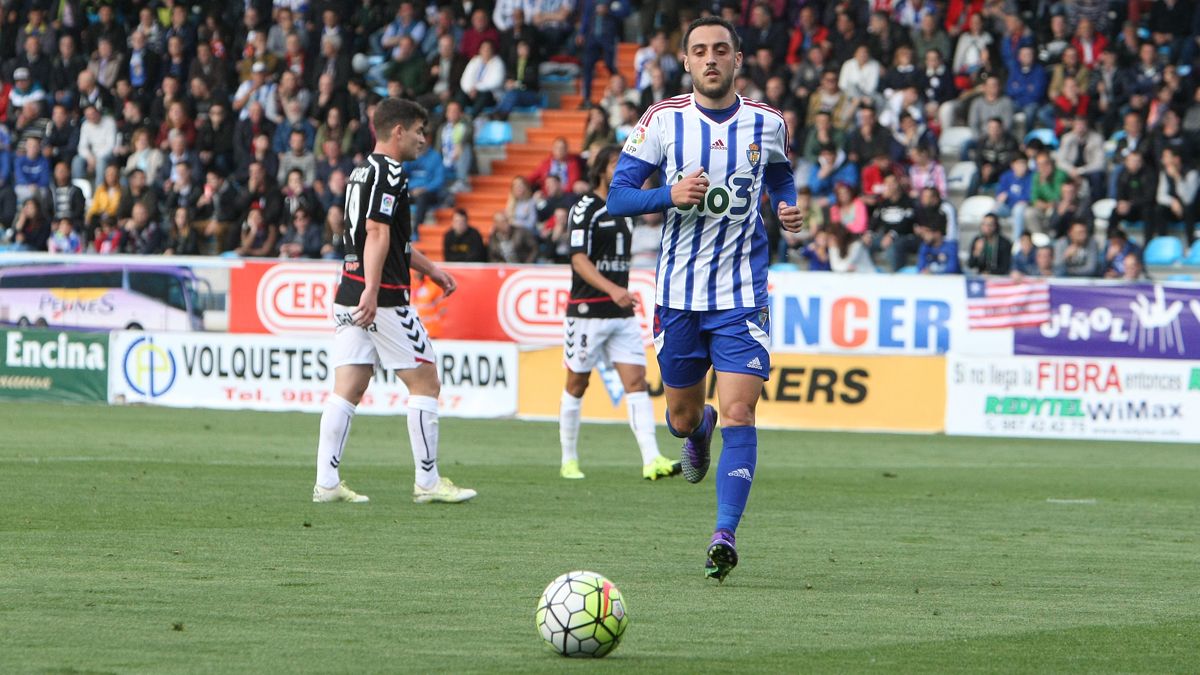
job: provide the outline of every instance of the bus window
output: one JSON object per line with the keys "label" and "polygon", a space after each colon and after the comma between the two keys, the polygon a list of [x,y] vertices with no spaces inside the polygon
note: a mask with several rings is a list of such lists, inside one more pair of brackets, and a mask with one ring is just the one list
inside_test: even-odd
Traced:
{"label": "bus window", "polygon": [[172,275],[159,272],[138,271],[131,268],[128,272],[129,288],[133,291],[161,301],[176,309],[187,311],[186,299],[183,294],[178,278]]}
{"label": "bus window", "polygon": [[64,269],[62,273],[29,274],[27,275],[17,274],[0,277],[0,288],[21,289],[42,289],[59,288],[70,289],[93,288],[121,288],[122,271],[116,270],[111,271],[69,272]]}

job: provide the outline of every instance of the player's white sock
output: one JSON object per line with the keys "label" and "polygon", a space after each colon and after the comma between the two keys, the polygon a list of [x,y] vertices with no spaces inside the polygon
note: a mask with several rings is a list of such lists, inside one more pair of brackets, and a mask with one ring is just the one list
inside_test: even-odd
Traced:
{"label": "player's white sock", "polygon": [[562,462],[578,461],[577,445],[580,423],[582,402],[582,398],[575,397],[564,390],[562,395],[560,409],[560,439],[562,451]]}
{"label": "player's white sock", "polygon": [[626,393],[628,416],[629,424],[636,438],[642,457],[643,464],[650,464],[659,454],[655,429],[653,405],[647,391]]}
{"label": "player's white sock", "polygon": [[421,396],[410,396],[408,400],[408,428],[415,467],[415,483],[426,490],[433,487],[439,482],[439,474],[437,465],[438,443],[438,403],[436,398]]}
{"label": "player's white sock", "polygon": [[355,411],[355,405],[332,393],[328,398],[324,407],[320,423],[317,464],[317,485],[323,488],[332,488],[337,486],[340,481],[338,469]]}

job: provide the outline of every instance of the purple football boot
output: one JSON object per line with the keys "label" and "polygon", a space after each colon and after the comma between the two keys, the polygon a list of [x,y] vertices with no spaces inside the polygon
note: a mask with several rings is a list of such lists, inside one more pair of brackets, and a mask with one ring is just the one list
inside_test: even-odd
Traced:
{"label": "purple football boot", "polygon": [[[710,462],[710,448],[712,437],[717,425],[718,416],[716,410],[710,405],[705,405],[701,428],[704,431],[685,438],[682,448],[681,459],[682,474],[689,483],[699,483],[707,473]],[[696,435],[702,435],[701,440],[696,440]]]}

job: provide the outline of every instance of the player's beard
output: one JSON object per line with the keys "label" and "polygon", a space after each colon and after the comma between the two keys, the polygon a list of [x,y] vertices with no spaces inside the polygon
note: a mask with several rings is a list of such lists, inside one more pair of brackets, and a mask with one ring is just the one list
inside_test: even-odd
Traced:
{"label": "player's beard", "polygon": [[734,75],[732,72],[722,77],[716,84],[709,85],[705,82],[703,73],[697,78],[693,77],[693,85],[696,91],[706,97],[712,99],[720,99],[726,97],[732,88],[734,79]]}

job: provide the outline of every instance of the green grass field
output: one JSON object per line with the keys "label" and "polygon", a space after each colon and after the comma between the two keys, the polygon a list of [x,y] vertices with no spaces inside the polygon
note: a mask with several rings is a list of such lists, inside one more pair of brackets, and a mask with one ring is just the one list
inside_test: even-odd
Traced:
{"label": "green grass field", "polygon": [[[1196,672],[1200,667],[1200,447],[816,433],[761,432],[757,482],[738,540],[743,563],[722,587],[704,579],[701,566],[714,512],[713,483],[642,482],[633,438],[626,427],[585,425],[580,443],[586,481],[559,480],[556,426],[539,422],[442,420],[442,472],[481,493],[473,504],[420,506],[411,503],[411,461],[403,419],[357,418],[341,475],[373,500],[367,506],[311,504],[316,416],[4,403],[0,408],[0,672],[579,672],[596,669],[608,672]],[[598,571],[616,582],[627,599],[632,622],[621,648],[602,662],[567,661],[544,650],[533,625],[533,604],[554,576],[577,567]],[[659,435],[667,455],[677,446],[664,432]]]}

